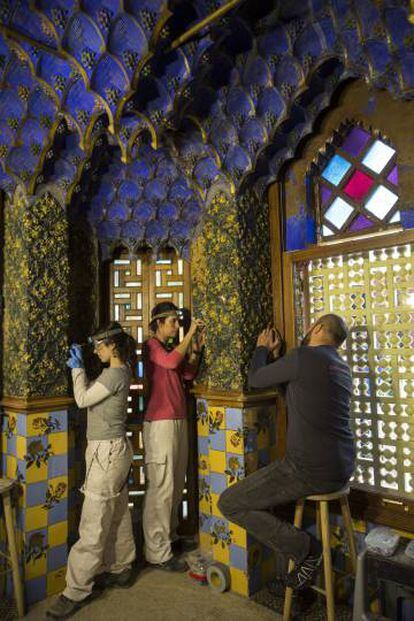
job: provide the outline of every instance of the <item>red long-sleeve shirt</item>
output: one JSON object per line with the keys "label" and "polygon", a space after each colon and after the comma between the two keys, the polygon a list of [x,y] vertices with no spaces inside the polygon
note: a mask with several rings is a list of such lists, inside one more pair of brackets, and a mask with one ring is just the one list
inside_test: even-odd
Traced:
{"label": "red long-sleeve shirt", "polygon": [[197,369],[196,365],[191,365],[186,362],[184,356],[175,350],[167,351],[157,338],[151,338],[146,342],[145,365],[145,373],[150,385],[150,395],[147,406],[145,416],[146,421],[173,419],[186,419],[186,403],[183,385],[183,380],[191,380],[195,377]]}

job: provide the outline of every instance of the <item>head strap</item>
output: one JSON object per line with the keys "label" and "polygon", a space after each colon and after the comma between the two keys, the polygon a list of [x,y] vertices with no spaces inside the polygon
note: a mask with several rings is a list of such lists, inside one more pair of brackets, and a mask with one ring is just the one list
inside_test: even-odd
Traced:
{"label": "head strap", "polygon": [[178,318],[179,318],[177,311],[173,310],[169,310],[171,311],[167,311],[154,315],[156,316],[151,317],[151,322],[153,322],[153,321],[161,318],[165,318],[171,316]]}
{"label": "head strap", "polygon": [[101,332],[90,337],[88,338],[92,341],[99,341],[107,339],[112,336],[123,333],[125,331],[121,328],[115,328],[113,329]]}

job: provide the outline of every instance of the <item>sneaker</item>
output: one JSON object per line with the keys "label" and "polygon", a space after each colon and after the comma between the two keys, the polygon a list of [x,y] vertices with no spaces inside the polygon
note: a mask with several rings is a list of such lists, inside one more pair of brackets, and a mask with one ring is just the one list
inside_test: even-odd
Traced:
{"label": "sneaker", "polygon": [[106,572],[97,576],[95,580],[95,586],[98,588],[128,588],[132,586],[135,580],[135,577],[133,573],[132,569],[126,569],[120,573],[115,574],[115,573]]}
{"label": "sneaker", "polygon": [[47,618],[58,619],[66,619],[73,615],[83,604],[83,601],[78,602],[70,599],[61,594],[57,599],[53,605],[47,610],[46,615]]}
{"label": "sneaker", "polygon": [[182,573],[188,571],[188,565],[184,560],[173,557],[167,561],[163,563],[157,564],[150,564],[152,567],[172,572],[177,572]]}
{"label": "sneaker", "polygon": [[297,564],[293,570],[286,576],[286,586],[287,586],[295,590],[300,590],[307,587],[311,583],[318,572],[320,570],[323,556],[322,553],[322,548],[320,542],[314,538],[311,538],[311,542],[309,554],[302,562]]}

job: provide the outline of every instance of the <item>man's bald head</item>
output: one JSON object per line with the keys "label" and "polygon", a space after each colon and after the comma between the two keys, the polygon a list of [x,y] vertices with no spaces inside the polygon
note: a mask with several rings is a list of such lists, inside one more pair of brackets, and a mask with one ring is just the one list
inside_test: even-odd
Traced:
{"label": "man's bald head", "polygon": [[334,345],[338,348],[345,341],[348,335],[348,330],[347,326],[345,322],[342,318],[337,315],[333,314],[326,314],[319,318],[316,322],[315,326],[322,325],[325,331],[330,337]]}

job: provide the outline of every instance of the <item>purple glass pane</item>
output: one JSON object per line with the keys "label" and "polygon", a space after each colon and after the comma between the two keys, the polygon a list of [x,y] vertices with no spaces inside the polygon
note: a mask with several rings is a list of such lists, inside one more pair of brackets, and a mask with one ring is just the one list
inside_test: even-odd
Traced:
{"label": "purple glass pane", "polygon": [[373,224],[368,218],[361,214],[356,218],[353,221],[349,228],[350,231],[359,231],[367,228],[372,227]]}
{"label": "purple glass pane", "polygon": [[396,186],[398,186],[398,169],[396,164],[392,170],[390,174],[388,175],[387,180],[394,184]]}
{"label": "purple glass pane", "polygon": [[329,188],[322,184],[320,186],[320,193],[322,205],[325,206],[329,199],[332,193],[332,192]]}
{"label": "purple glass pane", "polygon": [[353,127],[344,140],[342,146],[343,149],[355,157],[359,155],[370,138],[370,134],[364,130],[359,127]]}

